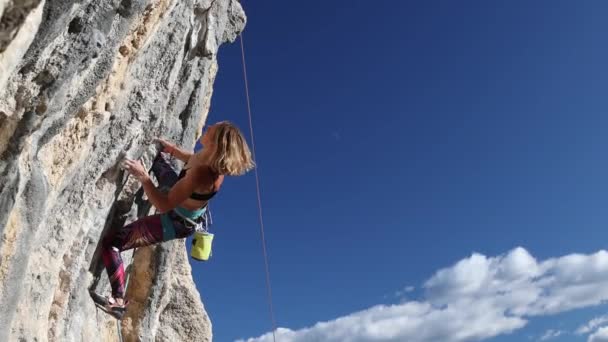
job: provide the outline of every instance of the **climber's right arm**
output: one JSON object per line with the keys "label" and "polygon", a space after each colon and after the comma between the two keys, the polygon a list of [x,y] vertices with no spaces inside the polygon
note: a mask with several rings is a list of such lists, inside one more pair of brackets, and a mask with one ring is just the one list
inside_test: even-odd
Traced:
{"label": "climber's right arm", "polygon": [[170,154],[180,160],[186,163],[190,158],[193,154],[193,153],[188,152],[181,149],[174,144],[160,138],[157,138],[156,141],[161,143],[163,146],[163,152],[169,153]]}
{"label": "climber's right arm", "polygon": [[193,154],[188,152],[181,149],[176,146],[174,146],[169,153],[173,156],[184,162],[188,162],[188,161]]}

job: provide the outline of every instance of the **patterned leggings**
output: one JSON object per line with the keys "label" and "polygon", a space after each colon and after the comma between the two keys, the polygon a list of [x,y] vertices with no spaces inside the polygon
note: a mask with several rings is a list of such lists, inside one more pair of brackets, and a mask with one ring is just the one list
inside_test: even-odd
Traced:
{"label": "patterned leggings", "polygon": [[[184,238],[190,235],[194,232],[194,228],[185,227],[180,221],[176,220],[176,214],[171,211],[167,213],[151,215],[137,220],[109,234],[103,239],[102,246],[102,257],[110,282],[112,290],[112,296],[115,298],[123,298],[125,290],[125,275],[123,263],[120,252],[131,249],[150,245],[174,239]],[[153,163],[152,171],[158,180],[161,188],[168,189],[176,182],[178,178],[175,171],[160,152]],[[169,234],[165,237],[163,233],[163,226],[161,218],[164,215],[168,216],[172,223],[173,227],[168,228],[176,230],[174,234]]]}

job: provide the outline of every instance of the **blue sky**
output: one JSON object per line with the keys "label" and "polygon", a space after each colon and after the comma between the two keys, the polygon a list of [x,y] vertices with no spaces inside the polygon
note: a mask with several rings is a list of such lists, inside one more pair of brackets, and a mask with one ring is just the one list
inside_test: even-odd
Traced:
{"label": "blue sky", "polygon": [[[608,239],[606,129],[608,122],[608,47],[605,43],[608,3],[600,1],[511,1],[507,3],[476,1],[358,1],[242,2],[249,19],[244,35],[275,315],[282,330],[279,341],[330,340],[322,329],[301,330],[341,318],[341,323],[329,323],[329,331],[344,329],[352,341],[392,341],[441,338],[420,331],[443,331],[455,341],[538,341],[545,333],[553,341],[586,341],[607,322],[579,335],[575,331],[608,310],[599,303],[608,298],[608,256],[600,253]],[[254,173],[228,180],[212,203],[216,237],[212,259],[205,264],[191,260],[195,280],[213,324],[214,342],[261,337],[271,330],[266,293]],[[239,42],[221,47],[209,121],[232,120],[249,136]],[[483,322],[470,308],[497,310],[497,317],[487,314]],[[440,305],[423,314],[416,310],[428,303]],[[419,335],[408,335],[405,325],[414,323]],[[480,327],[465,338],[452,333]],[[546,294],[523,302],[520,297],[532,293]],[[376,329],[397,334],[383,340]],[[358,312],[371,317],[348,323]]]}

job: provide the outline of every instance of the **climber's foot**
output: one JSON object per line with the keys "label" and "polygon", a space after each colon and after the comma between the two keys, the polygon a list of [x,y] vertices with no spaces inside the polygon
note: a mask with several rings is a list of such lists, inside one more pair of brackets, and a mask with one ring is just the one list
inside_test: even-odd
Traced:
{"label": "climber's foot", "polygon": [[116,298],[108,297],[108,302],[105,306],[106,311],[113,316],[120,320],[126,311],[126,307],[128,303],[128,302],[121,298]]}
{"label": "climber's foot", "polygon": [[98,307],[107,313],[119,320],[121,319],[126,311],[126,308],[128,304],[128,300],[125,300],[121,298],[105,297],[91,291],[91,296]]}

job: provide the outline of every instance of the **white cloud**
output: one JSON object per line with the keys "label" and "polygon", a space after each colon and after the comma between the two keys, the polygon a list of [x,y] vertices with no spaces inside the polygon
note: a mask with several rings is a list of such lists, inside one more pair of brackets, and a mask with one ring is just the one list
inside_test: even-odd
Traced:
{"label": "white cloud", "polygon": [[540,341],[545,341],[553,339],[558,337],[563,334],[563,331],[550,329],[546,331],[540,339]]}
{"label": "white cloud", "polygon": [[404,297],[406,294],[411,292],[415,290],[415,287],[411,286],[407,286],[397,291],[394,294],[395,297],[400,298]]}
{"label": "white cloud", "polygon": [[604,323],[608,323],[608,315],[604,315],[593,319],[591,320],[586,324],[579,327],[576,331],[576,333],[580,335],[587,334],[594,330],[596,328],[604,324]]}
{"label": "white cloud", "polygon": [[[296,331],[288,329],[279,329],[275,335],[278,341],[300,342],[321,341],[333,342],[342,341],[358,342],[369,341],[450,341],[476,339],[494,336],[494,331],[512,331],[523,326],[526,322],[516,317],[506,317],[496,310],[489,311],[487,306],[481,305],[474,310],[460,312],[459,308],[448,308],[442,309],[436,308],[427,302],[410,301],[404,304],[396,305],[380,305],[327,322],[320,322],[311,327]],[[272,333],[268,333],[258,338],[247,339],[246,342],[273,342]]]}
{"label": "white cloud", "polygon": [[[447,268],[438,271],[423,284],[425,294],[421,300],[411,300],[393,305],[379,305],[326,322],[319,322],[312,326],[298,330],[282,328],[276,332],[277,339],[283,342],[334,341],[364,342],[373,341],[436,341],[455,342],[478,341],[498,335],[510,333],[525,326],[532,316],[547,315],[600,304],[608,298],[608,252],[602,250],[590,255],[572,254],[539,262],[523,248],[519,247],[502,256],[490,257],[475,253]],[[256,342],[272,341],[272,333],[239,341]]]}
{"label": "white cloud", "polygon": [[588,339],[588,342],[608,342],[608,327],[605,327],[598,329],[595,333],[591,334]]}

